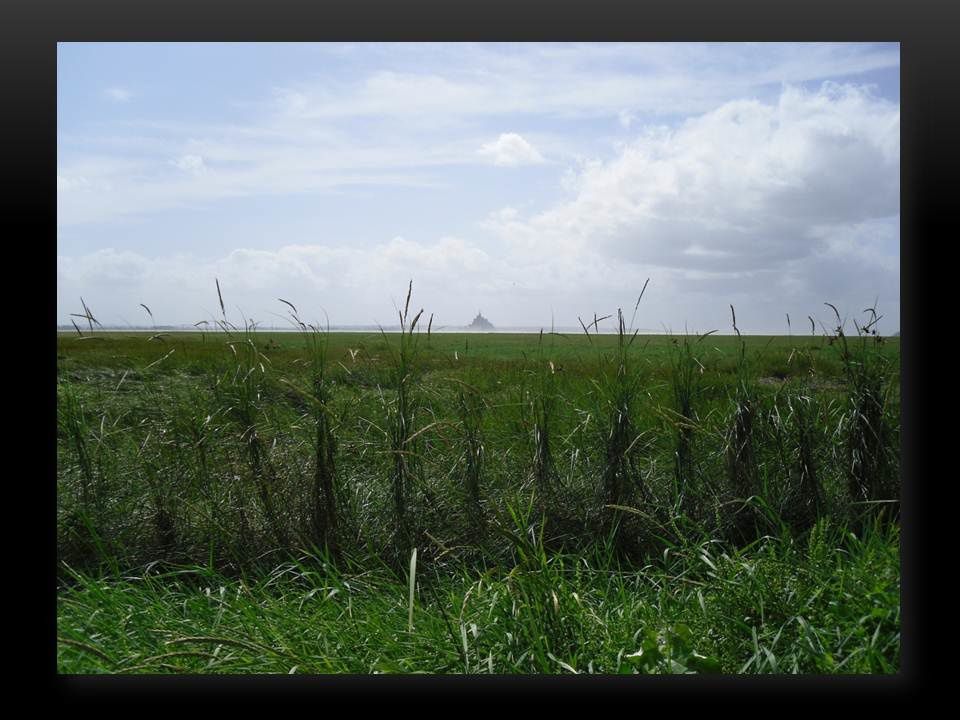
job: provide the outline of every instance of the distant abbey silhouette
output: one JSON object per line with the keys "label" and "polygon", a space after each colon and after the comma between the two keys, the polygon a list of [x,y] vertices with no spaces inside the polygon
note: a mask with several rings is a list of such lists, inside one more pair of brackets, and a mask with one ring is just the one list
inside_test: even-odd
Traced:
{"label": "distant abbey silhouette", "polygon": [[470,329],[493,330],[494,328],[493,324],[478,311],[477,315],[468,327]]}

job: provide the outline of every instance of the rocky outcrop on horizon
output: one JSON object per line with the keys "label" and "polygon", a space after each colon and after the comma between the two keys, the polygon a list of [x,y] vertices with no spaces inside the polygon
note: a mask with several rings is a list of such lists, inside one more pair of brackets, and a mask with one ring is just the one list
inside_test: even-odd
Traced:
{"label": "rocky outcrop on horizon", "polygon": [[493,330],[494,328],[493,324],[478,311],[478,314],[467,328],[473,330]]}

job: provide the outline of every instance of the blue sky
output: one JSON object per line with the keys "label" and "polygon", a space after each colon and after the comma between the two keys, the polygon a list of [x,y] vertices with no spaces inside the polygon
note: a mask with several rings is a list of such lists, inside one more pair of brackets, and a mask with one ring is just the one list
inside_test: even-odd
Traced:
{"label": "blue sky", "polygon": [[649,328],[728,330],[731,302],[742,327],[755,332],[784,332],[785,314],[828,318],[825,300],[854,316],[878,298],[885,331],[899,330],[899,45],[891,44],[64,44],[58,45],[58,324],[80,309],[80,295],[104,324],[145,323],[144,302],[161,324],[190,324],[211,317],[217,304],[214,278],[219,278],[230,314],[280,324],[284,296],[310,316],[341,324],[393,323],[409,279],[414,279],[414,304],[436,314],[435,326],[467,324],[479,308],[499,326],[577,325],[577,318],[632,306],[647,276],[652,279],[636,324]]}

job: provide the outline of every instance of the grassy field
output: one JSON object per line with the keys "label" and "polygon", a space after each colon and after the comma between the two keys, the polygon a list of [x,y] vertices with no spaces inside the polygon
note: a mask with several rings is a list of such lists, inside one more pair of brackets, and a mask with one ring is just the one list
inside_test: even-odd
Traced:
{"label": "grassy field", "polygon": [[300,332],[268,333],[221,323],[217,331],[163,334],[97,331],[57,335],[59,658],[60,672],[436,672],[453,673],[676,672],[896,672],[899,667],[899,342],[869,331],[785,337],[643,336],[623,332],[526,335],[430,333],[426,317],[404,315],[404,333],[327,333],[301,323]]}

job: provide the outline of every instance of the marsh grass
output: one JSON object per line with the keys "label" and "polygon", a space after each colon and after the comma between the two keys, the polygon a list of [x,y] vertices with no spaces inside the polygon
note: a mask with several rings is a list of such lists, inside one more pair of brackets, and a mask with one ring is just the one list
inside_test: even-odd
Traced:
{"label": "marsh grass", "polygon": [[88,512],[92,509],[95,498],[99,496],[92,458],[87,439],[91,431],[88,425],[86,412],[82,401],[71,383],[58,383],[57,394],[58,428],[60,434],[65,435],[76,456],[80,472],[79,495],[77,501],[84,512]]}
{"label": "marsh grass", "polygon": [[[486,449],[483,433],[483,421],[486,409],[486,404],[482,391],[477,385],[478,378],[474,378],[475,372],[472,368],[467,371],[466,381],[454,379],[456,386],[456,406],[461,428],[463,445],[463,481],[467,503],[467,514],[471,522],[478,531],[483,528],[482,485]],[[470,362],[468,339],[465,344],[463,355],[464,360]]]}
{"label": "marsh grass", "polygon": [[306,357],[307,370],[306,387],[301,386],[295,379],[284,378],[284,382],[309,403],[306,413],[310,423],[311,431],[313,467],[309,493],[309,504],[310,542],[337,557],[339,553],[338,529],[340,522],[338,511],[338,494],[336,464],[337,442],[334,426],[335,418],[331,408],[332,390],[328,367],[329,363],[329,321],[324,329],[319,324],[303,322],[295,305],[286,300],[278,299],[290,308],[288,312],[293,325],[300,333]]}
{"label": "marsh grass", "polygon": [[57,418],[58,436],[62,444],[57,460],[59,474],[74,478],[73,491],[66,494],[59,506],[58,533],[58,550],[63,558],[85,557],[98,566],[112,566],[120,549],[117,541],[118,517],[126,495],[123,479],[120,475],[121,458],[129,450],[122,443],[127,430],[116,427],[123,415],[112,417],[106,408],[103,393],[84,392],[85,388],[71,382],[59,382],[57,390]]}
{"label": "marsh grass", "polygon": [[[649,280],[647,280],[637,300],[629,328],[626,323],[622,308],[618,309],[616,344],[612,353],[605,353],[599,346],[599,339],[592,339],[588,328],[593,327],[595,335],[598,331],[598,318],[589,326],[580,321],[581,326],[591,345],[596,345],[598,374],[591,382],[597,401],[595,411],[600,444],[603,449],[601,480],[603,531],[612,543],[621,551],[627,547],[624,524],[637,524],[637,518],[653,510],[653,496],[643,479],[639,465],[642,452],[646,450],[649,443],[646,432],[638,430],[635,422],[638,400],[642,395],[641,377],[633,361],[632,350],[639,333],[631,327]],[[644,512],[624,515],[623,506],[642,508]]]}
{"label": "marsh grass", "polygon": [[[839,340],[816,351],[816,377],[798,362],[796,339],[642,337],[617,312],[618,333],[542,334],[532,337],[470,336],[433,335],[424,343],[410,285],[399,317],[404,332],[363,336],[330,333],[316,325],[296,325],[301,333],[263,334],[251,320],[235,327],[225,314],[201,335],[130,337],[97,331],[98,344],[85,341],[74,332],[58,338],[58,538],[65,561],[88,570],[112,562],[131,569],[155,560],[206,564],[229,574],[260,570],[301,549],[347,564],[351,557],[388,561],[393,570],[404,568],[415,546],[425,578],[461,567],[488,568],[507,562],[512,547],[496,529],[513,526],[506,507],[524,503],[532,489],[543,545],[552,554],[585,552],[595,540],[632,566],[681,543],[683,537],[707,536],[745,547],[762,535],[780,535],[784,521],[800,536],[819,517],[848,517],[865,509],[849,494],[847,390]],[[757,521],[739,535],[730,530],[739,507]],[[461,627],[451,619],[453,654],[463,655]],[[884,409],[895,428],[896,394],[893,387]],[[867,349],[894,358],[894,342]],[[788,378],[763,384],[782,365]],[[765,355],[744,350],[773,346]]]}
{"label": "marsh grass", "polygon": [[[119,337],[93,328],[58,339],[58,670],[70,673],[690,673],[887,673],[899,671],[899,536],[894,514],[877,512],[861,498],[894,499],[899,488],[892,478],[854,495],[851,467],[867,482],[864,451],[884,446],[890,473],[899,457],[895,350],[865,334],[828,344],[715,337],[717,353],[699,338],[642,338],[617,313],[618,333],[567,337],[552,332],[529,338],[431,336],[422,344],[409,284],[399,334],[340,335],[300,322],[299,310],[286,300],[300,334],[262,336],[253,322],[229,323],[217,281],[222,318],[196,337]],[[879,398],[888,435],[865,433],[879,426],[864,397]],[[732,532],[739,507],[752,524]],[[857,383],[858,372],[883,381]],[[776,384],[758,382],[783,370]]]}
{"label": "marsh grass", "polygon": [[746,501],[760,493],[754,429],[758,419],[756,391],[753,380],[753,374],[747,356],[746,345],[737,326],[735,310],[731,304],[732,325],[740,344],[737,361],[735,386],[731,398],[732,407],[726,435],[725,456],[728,487],[733,495],[733,502],[727,506],[732,507],[731,532],[738,541],[747,542],[756,538],[759,530],[754,504]]}
{"label": "marsh grass", "polygon": [[420,398],[416,386],[417,365],[419,358],[419,333],[415,331],[424,309],[419,310],[411,319],[409,314],[412,285],[412,279],[409,284],[403,311],[398,311],[400,323],[399,344],[395,348],[389,341],[385,332],[381,330],[389,355],[391,368],[390,383],[394,395],[392,403],[387,406],[387,419],[392,467],[390,476],[396,527],[395,544],[398,560],[407,557],[412,549],[415,535],[408,512],[409,497],[419,479],[419,439],[423,430],[417,427]]}
{"label": "marsh grass", "polygon": [[682,516],[693,519],[703,518],[706,514],[705,503],[709,502],[697,468],[694,444],[695,435],[700,425],[697,404],[701,390],[702,378],[705,368],[694,351],[714,330],[695,337],[685,334],[680,338],[671,338],[674,348],[670,368],[670,381],[674,403],[673,409],[666,414],[669,423],[675,428],[673,501]]}
{"label": "marsh grass", "polygon": [[797,532],[805,530],[812,526],[828,511],[826,494],[820,472],[821,447],[829,441],[823,430],[829,423],[828,414],[829,406],[823,404],[817,394],[814,386],[819,379],[817,357],[823,347],[816,343],[816,327],[813,317],[809,317],[813,342],[799,343],[791,349],[787,364],[793,362],[804,372],[798,388],[786,394],[787,426],[792,457],[786,473],[790,481],[784,497],[784,516]]}
{"label": "marsh grass", "polygon": [[820,410],[819,403],[809,394],[795,395],[788,400],[794,429],[794,444],[796,455],[792,476],[793,481],[792,492],[789,497],[789,517],[796,530],[804,530],[814,524],[826,511],[826,498],[818,470],[818,447],[822,442],[821,435],[817,421]]}
{"label": "marsh grass", "polygon": [[155,535],[159,556],[168,556],[177,546],[178,504],[183,481],[182,474],[186,467],[180,456],[178,439],[169,430],[163,419],[153,425],[152,432],[148,433],[139,449],[139,453],[141,461],[138,469],[143,483],[148,490],[148,496],[150,500],[151,520]]}
{"label": "marsh grass", "polygon": [[555,381],[556,364],[549,356],[554,347],[552,332],[549,350],[544,348],[543,331],[541,330],[538,337],[531,396],[529,402],[532,421],[531,431],[533,448],[532,467],[532,478],[540,496],[547,502],[553,497],[560,481],[553,454],[553,420],[557,407],[556,385]]}
{"label": "marsh grass", "polygon": [[892,386],[898,370],[882,350],[883,337],[878,334],[876,326],[881,317],[874,308],[864,310],[871,317],[863,326],[854,321],[856,336],[848,339],[837,307],[826,303],[834,311],[837,323],[833,336],[840,349],[840,358],[847,383],[847,412],[842,419],[842,433],[846,442],[848,492],[851,500],[859,505],[859,522],[867,522],[872,515],[897,515],[899,511],[899,469],[897,436],[890,416]]}
{"label": "marsh grass", "polygon": [[[226,338],[225,343],[233,362],[215,384],[216,396],[224,415],[232,420],[239,433],[239,439],[246,452],[250,475],[256,489],[256,495],[270,531],[279,547],[289,547],[289,535],[283,518],[276,504],[275,496],[278,490],[279,478],[270,457],[270,448],[261,435],[259,425],[264,415],[265,376],[271,361],[257,346],[256,323],[244,318],[242,330],[227,319],[221,290],[217,279],[216,283],[222,318],[216,322]],[[245,492],[240,491],[239,516],[244,535],[249,533],[250,523],[247,517]]]}
{"label": "marsh grass", "polygon": [[142,674],[243,673],[314,674],[345,673],[597,674],[778,673],[896,673],[900,670],[899,541],[896,525],[870,524],[856,537],[845,526],[823,519],[802,539],[770,535],[742,548],[704,537],[676,544],[641,568],[625,567],[602,547],[571,555],[548,553],[542,542],[542,526],[527,497],[506,526],[515,560],[500,568],[482,572],[463,570],[432,577],[412,554],[399,572],[380,565],[338,566],[314,557],[301,557],[255,576],[236,579],[203,567],[150,568],[137,575],[97,576],[73,571],[58,595],[57,655],[59,672]]}

